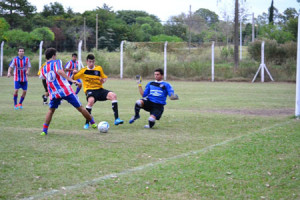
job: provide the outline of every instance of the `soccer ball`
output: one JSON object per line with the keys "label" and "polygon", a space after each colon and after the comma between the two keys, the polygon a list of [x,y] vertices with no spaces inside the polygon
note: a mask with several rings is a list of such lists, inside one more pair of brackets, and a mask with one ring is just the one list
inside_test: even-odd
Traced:
{"label": "soccer ball", "polygon": [[98,129],[100,132],[101,133],[107,133],[109,129],[110,126],[108,122],[104,121],[101,121],[98,125]]}

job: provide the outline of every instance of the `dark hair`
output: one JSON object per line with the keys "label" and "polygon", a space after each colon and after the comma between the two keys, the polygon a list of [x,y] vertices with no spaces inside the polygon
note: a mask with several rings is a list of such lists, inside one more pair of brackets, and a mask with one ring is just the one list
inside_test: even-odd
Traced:
{"label": "dark hair", "polygon": [[45,53],[45,57],[48,61],[50,59],[55,55],[56,55],[57,50],[54,48],[50,48],[46,49]]}
{"label": "dark hair", "polygon": [[26,50],[22,47],[20,47],[19,46],[18,51],[21,49],[25,50],[24,51]]}
{"label": "dark hair", "polygon": [[73,53],[72,56],[73,57],[74,56],[78,57],[77,53]]}
{"label": "dark hair", "polygon": [[160,68],[157,68],[157,70],[156,68],[154,72],[160,72],[161,75],[164,75],[164,71]]}
{"label": "dark hair", "polygon": [[95,58],[96,57],[92,54],[88,54],[86,59],[88,60],[91,59],[89,60],[94,60]]}

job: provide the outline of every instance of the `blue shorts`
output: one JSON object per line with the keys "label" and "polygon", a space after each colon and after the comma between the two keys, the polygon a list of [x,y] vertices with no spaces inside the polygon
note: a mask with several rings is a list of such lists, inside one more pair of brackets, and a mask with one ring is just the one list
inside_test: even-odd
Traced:
{"label": "blue shorts", "polygon": [[[79,79],[75,81],[78,81],[76,82],[82,83],[81,79]],[[72,85],[73,83],[69,81],[69,84]]]}
{"label": "blue shorts", "polygon": [[56,109],[61,104],[61,100],[63,99],[65,100],[76,108],[79,108],[81,106],[81,102],[79,100],[78,96],[74,94],[72,94],[61,98],[55,99],[57,98],[53,98],[51,101],[50,99],[49,108],[54,108]]}
{"label": "blue shorts", "polygon": [[26,81],[27,82],[14,81],[15,85],[14,83],[15,87],[16,90],[21,88],[25,91],[26,91],[28,86],[28,82]]}

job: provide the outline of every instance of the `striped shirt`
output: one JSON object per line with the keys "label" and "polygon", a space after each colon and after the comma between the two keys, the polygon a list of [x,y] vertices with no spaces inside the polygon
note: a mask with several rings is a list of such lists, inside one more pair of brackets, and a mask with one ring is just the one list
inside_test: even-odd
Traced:
{"label": "striped shirt", "polygon": [[51,60],[46,63],[46,64],[41,70],[42,75],[46,80],[50,98],[51,101],[54,98],[58,99],[69,95],[75,92],[73,90],[67,79],[58,74],[58,69],[63,70],[62,68],[62,64],[61,60]]}
{"label": "striped shirt", "polygon": [[28,68],[32,67],[31,66],[30,60],[29,58],[25,56],[21,59],[17,56],[18,57],[13,58],[9,66],[10,68],[11,66],[14,70],[14,81],[25,82],[27,82],[28,81],[26,73]]}
{"label": "striped shirt", "polygon": [[[66,69],[74,69],[72,70],[77,69],[78,69],[78,61],[75,61],[75,62],[72,60],[70,60],[70,61],[66,63],[65,68]],[[66,72],[67,76],[72,78],[73,72],[74,71],[69,71],[67,70]]]}

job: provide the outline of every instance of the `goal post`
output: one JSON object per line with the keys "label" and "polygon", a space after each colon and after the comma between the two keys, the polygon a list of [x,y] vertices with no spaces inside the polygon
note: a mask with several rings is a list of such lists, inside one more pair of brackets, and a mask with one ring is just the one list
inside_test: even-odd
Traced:
{"label": "goal post", "polygon": [[80,40],[78,46],[78,70],[79,70],[84,67],[84,66],[82,62],[82,58],[81,54],[82,50],[82,40]]}
{"label": "goal post", "polygon": [[1,44],[1,48],[0,61],[1,59],[0,64],[0,77],[4,76],[3,75],[3,54],[4,42],[3,40]]}
{"label": "goal post", "polygon": [[298,15],[298,28],[297,45],[297,60],[296,77],[296,90],[295,113],[296,118],[298,118],[299,120],[300,114],[300,15]]}

